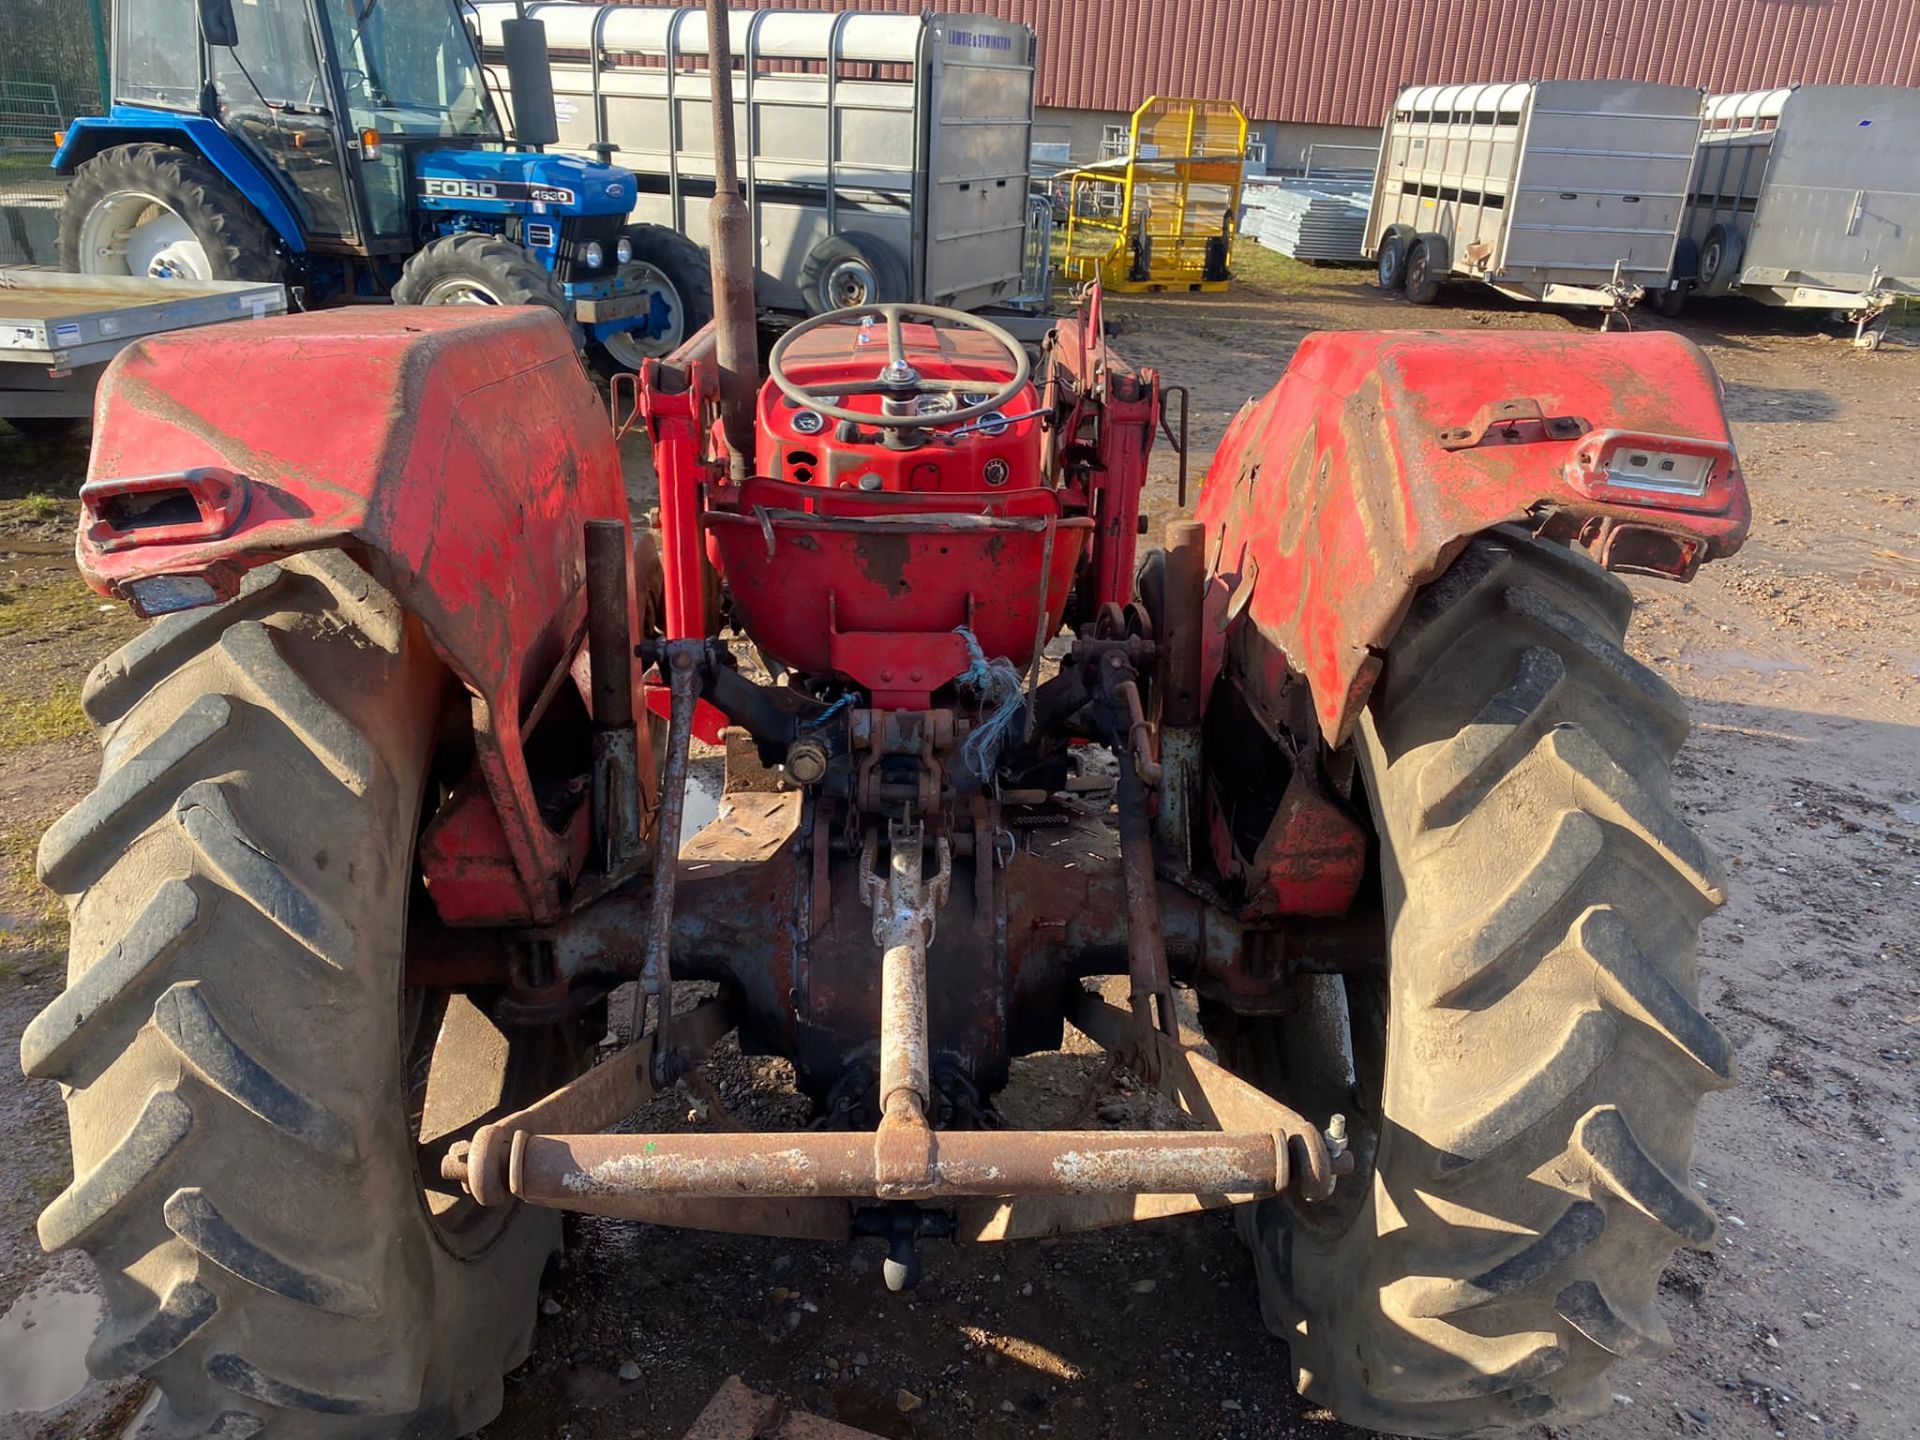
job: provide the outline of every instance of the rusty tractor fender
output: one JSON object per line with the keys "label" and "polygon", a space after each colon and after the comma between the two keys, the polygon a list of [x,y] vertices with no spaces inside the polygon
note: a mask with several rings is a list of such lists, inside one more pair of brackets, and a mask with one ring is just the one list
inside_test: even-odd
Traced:
{"label": "rusty tractor fender", "polygon": [[1607,568],[1690,579],[1700,562],[1735,552],[1747,534],[1751,511],[1712,367],[1696,345],[1669,333],[1608,334],[1347,332],[1309,334],[1276,387],[1236,415],[1207,473],[1195,517],[1206,527],[1205,676],[1221,673],[1232,631],[1248,625],[1268,644],[1253,648],[1284,663],[1272,674],[1244,676],[1254,702],[1269,715],[1285,714],[1283,692],[1292,674],[1305,677],[1323,735],[1334,746],[1346,741],[1380,666],[1380,656],[1422,586],[1438,578],[1474,534],[1510,521],[1583,546]]}
{"label": "rusty tractor fender", "polygon": [[168,334],[134,343],[111,363],[101,381],[76,557],[83,577],[99,593],[128,600],[143,616],[233,597],[249,570],[297,551],[349,548],[417,620],[470,694],[479,765],[442,847],[437,904],[449,922],[552,921],[585,857],[585,810],[560,831],[541,820],[522,742],[552,698],[571,682],[587,701],[585,522],[627,521],[627,509],[612,428],[562,322],[543,308],[369,307],[341,309]]}

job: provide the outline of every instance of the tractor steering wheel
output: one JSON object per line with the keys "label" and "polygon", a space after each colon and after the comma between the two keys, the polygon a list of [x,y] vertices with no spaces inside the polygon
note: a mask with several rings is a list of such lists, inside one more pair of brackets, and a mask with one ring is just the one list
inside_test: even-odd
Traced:
{"label": "tractor steering wheel", "polygon": [[[890,430],[927,429],[973,419],[1003,408],[1015,398],[1029,381],[1030,365],[1025,348],[1003,328],[970,313],[948,308],[910,304],[873,304],[830,311],[805,320],[788,330],[772,348],[767,363],[770,378],[786,398],[829,419]],[[902,403],[897,414],[889,407],[881,413],[858,411],[833,402],[832,397],[878,393],[895,403],[909,401],[923,395],[977,392],[983,383],[975,379],[923,378],[906,360],[902,321],[908,315],[985,333],[1005,351],[1013,366],[1013,377],[984,401],[936,414],[922,414]],[[786,374],[785,359],[793,342],[828,324],[843,324],[871,318],[883,319],[887,325],[888,359],[874,381],[802,386]]]}

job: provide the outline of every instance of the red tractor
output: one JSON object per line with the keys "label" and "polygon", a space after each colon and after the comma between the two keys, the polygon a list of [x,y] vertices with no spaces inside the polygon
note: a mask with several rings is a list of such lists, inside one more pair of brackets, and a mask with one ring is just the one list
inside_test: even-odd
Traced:
{"label": "red tractor", "polygon": [[[111,1304],[93,1368],[153,1376],[179,1434],[451,1437],[489,1420],[528,1344],[561,1209],[713,1230],[884,1243],[890,1284],[912,1283],[921,1237],[1007,1242],[1232,1204],[1302,1389],[1352,1422],[1431,1436],[1475,1433],[1604,1406],[1612,1361],[1665,1344],[1654,1284],[1673,1247],[1710,1243],[1716,1222],[1686,1177],[1697,1098],[1732,1081],[1730,1048],[1696,1005],[1695,936],[1725,879],[1669,798],[1669,765],[1688,728],[1680,699],[1621,646],[1632,602],[1613,570],[1687,577],[1743,539],[1748,503],[1708,363],[1672,335],[1318,334],[1228,429],[1189,520],[1141,555],[1142,487],[1166,392],[1108,348],[1096,313],[1058,324],[1038,356],[976,317],[879,306],[809,320],[777,344],[756,395],[724,282],[721,326],[637,377],[660,486],[658,531],[630,517],[612,428],[561,324],[543,310],[342,310],[166,336],[131,346],[102,384],[78,557],[91,584],[161,620],[91,674],[84,700],[106,752],[99,788],[46,834],[40,872],[73,905],[70,985],[24,1036],[25,1071],[67,1087],[76,1179],[40,1219],[44,1245],[91,1253]],[[1058,1047],[1069,1019],[1181,1103],[1194,1129],[1010,1131],[993,1106],[1014,1057]],[[798,1133],[609,1133],[734,1029],[746,1051],[788,1057],[821,1122]],[[714,822],[682,834],[691,735],[726,739],[727,792]],[[614,991],[636,995],[626,1044],[592,1065]],[[1175,992],[1188,991],[1217,1061],[1180,1041]],[[1127,976],[1127,1009],[1083,982]]]}

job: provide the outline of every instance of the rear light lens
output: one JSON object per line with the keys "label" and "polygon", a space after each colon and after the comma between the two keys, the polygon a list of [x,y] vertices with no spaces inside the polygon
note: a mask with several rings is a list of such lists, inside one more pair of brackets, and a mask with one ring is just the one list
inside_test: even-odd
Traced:
{"label": "rear light lens", "polygon": [[1575,489],[1595,500],[1639,507],[1715,512],[1728,508],[1738,477],[1738,461],[1732,443],[1694,437],[1648,434],[1615,429],[1590,431],[1575,444],[1565,464],[1565,477]]}
{"label": "rear light lens", "polygon": [[206,577],[195,575],[159,575],[128,581],[125,587],[128,597],[140,618],[149,618],[216,603],[222,597]]}
{"label": "rear light lens", "polygon": [[1704,494],[1712,477],[1714,457],[1695,454],[1678,454],[1623,446],[1614,452],[1607,467],[1608,482],[1614,489],[1631,489],[1680,495],[1699,496]]}

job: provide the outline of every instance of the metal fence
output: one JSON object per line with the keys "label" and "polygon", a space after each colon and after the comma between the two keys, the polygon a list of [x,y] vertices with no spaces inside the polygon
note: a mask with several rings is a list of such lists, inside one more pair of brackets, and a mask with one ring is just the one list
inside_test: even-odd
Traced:
{"label": "metal fence", "polygon": [[0,48],[0,264],[55,264],[58,217],[65,184],[48,169],[58,134],[78,115],[101,113],[107,98],[107,27],[103,0],[4,0],[6,41]]}

